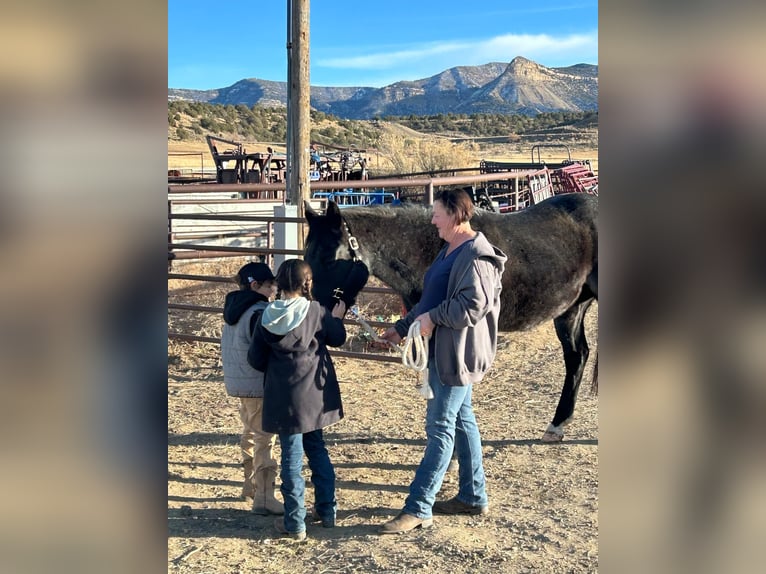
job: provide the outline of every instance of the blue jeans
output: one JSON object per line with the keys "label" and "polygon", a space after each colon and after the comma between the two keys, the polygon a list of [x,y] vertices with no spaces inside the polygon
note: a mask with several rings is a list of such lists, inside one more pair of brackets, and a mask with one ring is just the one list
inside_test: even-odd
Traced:
{"label": "blue jeans", "polygon": [[281,485],[280,489],[284,502],[284,525],[286,530],[292,533],[305,531],[306,510],[304,501],[305,485],[302,473],[304,451],[311,471],[311,479],[315,492],[315,507],[321,519],[335,518],[336,509],[335,486],[335,472],[326,449],[321,429],[302,434],[279,434],[281,449]]}
{"label": "blue jeans", "polygon": [[467,504],[477,506],[487,506],[486,481],[483,467],[481,439],[472,406],[472,386],[446,386],[440,381],[433,361],[429,359],[429,383],[435,397],[427,401],[426,424],[426,450],[411,485],[409,495],[406,499],[403,511],[419,518],[431,518],[432,507],[440,488],[454,448],[459,464],[459,490],[456,498]]}

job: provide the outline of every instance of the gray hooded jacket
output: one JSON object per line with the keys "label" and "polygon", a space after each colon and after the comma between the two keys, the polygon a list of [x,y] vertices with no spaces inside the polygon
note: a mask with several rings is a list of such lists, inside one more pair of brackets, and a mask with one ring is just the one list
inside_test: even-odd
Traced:
{"label": "gray hooded jacket", "polygon": [[[478,232],[476,236],[457,256],[450,273],[446,299],[427,312],[435,326],[432,336],[434,340],[434,361],[439,377],[443,384],[451,386],[463,386],[479,382],[491,366],[496,353],[498,324],[500,308],[501,278],[507,258],[503,252],[491,244],[482,233]],[[405,337],[416,317],[414,310],[396,323],[395,328],[400,336]],[[442,257],[449,246],[445,246],[437,257]]]}

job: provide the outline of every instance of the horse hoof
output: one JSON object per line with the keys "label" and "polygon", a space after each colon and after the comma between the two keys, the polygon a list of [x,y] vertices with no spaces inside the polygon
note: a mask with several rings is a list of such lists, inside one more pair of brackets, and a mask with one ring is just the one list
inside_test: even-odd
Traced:
{"label": "horse hoof", "polygon": [[546,431],[543,435],[541,439],[543,443],[557,443],[563,441],[563,434],[560,435],[556,433],[550,431]]}

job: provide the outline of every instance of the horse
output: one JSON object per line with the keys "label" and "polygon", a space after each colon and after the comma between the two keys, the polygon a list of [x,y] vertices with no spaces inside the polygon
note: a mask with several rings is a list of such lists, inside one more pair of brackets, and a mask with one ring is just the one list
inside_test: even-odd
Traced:
{"label": "horse", "polygon": [[[598,265],[597,196],[583,193],[559,194],[518,212],[502,214],[477,209],[471,221],[472,228],[481,232],[508,257],[503,275],[499,330],[514,332],[527,330],[551,319],[562,346],[565,364],[565,379],[555,413],[542,438],[542,442],[560,442],[564,436],[563,427],[571,421],[589,350],[584,329],[584,316],[597,296]],[[399,294],[408,311],[421,299],[423,276],[443,244],[431,222],[431,211],[421,205],[358,207],[341,209],[334,203],[329,201],[324,215],[317,214],[306,201],[305,212],[309,228],[305,245],[305,260],[311,265],[314,276],[315,298],[328,307],[334,304],[333,291],[350,304],[367,279],[367,270]],[[592,389],[597,390],[598,357],[596,352]]]}

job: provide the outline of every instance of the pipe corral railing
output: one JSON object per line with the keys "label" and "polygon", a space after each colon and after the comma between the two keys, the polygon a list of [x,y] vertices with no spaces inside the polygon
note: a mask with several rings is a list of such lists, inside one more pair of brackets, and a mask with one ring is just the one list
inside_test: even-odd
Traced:
{"label": "pipe corral railing", "polygon": [[[315,191],[350,189],[363,191],[371,189],[391,187],[423,187],[425,192],[424,204],[431,205],[433,201],[433,188],[438,187],[504,181],[518,181],[535,174],[539,169],[529,169],[523,170],[488,173],[473,175],[463,175],[443,177],[397,177],[357,181],[353,180],[341,181],[324,181],[310,182],[310,193]],[[221,184],[192,186],[188,185],[168,185],[168,195],[195,193],[241,193],[278,192],[276,199],[282,199],[287,186],[283,181],[278,183],[250,184]]]}

